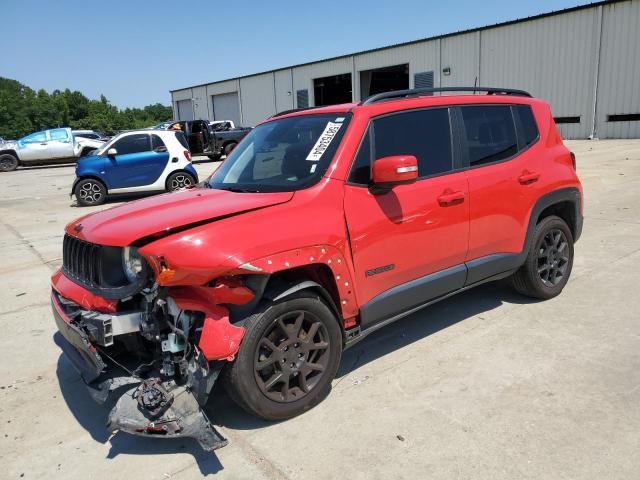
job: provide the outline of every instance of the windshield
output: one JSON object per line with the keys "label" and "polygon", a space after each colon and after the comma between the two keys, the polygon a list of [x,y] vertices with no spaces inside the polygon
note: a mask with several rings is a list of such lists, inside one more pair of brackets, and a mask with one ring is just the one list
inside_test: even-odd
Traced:
{"label": "windshield", "polygon": [[261,125],[252,130],[233,151],[211,178],[208,184],[211,188],[244,192],[267,192],[299,190],[315,184],[326,171],[337,149],[346,130],[351,117],[351,113],[308,115],[291,117],[272,121]]}

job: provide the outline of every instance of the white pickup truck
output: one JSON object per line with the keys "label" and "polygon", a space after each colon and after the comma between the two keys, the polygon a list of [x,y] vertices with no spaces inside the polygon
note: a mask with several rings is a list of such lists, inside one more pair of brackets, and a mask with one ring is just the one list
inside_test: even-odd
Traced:
{"label": "white pickup truck", "polygon": [[56,128],[33,133],[15,141],[0,141],[0,172],[13,171],[20,165],[74,162],[79,158],[104,145],[103,141],[78,137],[74,136],[70,128]]}

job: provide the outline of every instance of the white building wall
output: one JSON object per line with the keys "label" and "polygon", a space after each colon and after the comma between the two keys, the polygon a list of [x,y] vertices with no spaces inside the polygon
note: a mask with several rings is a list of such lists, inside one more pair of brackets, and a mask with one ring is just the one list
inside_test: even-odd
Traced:
{"label": "white building wall", "polygon": [[[443,38],[441,41],[441,70],[441,87],[466,86],[473,86],[479,78],[479,60],[480,32],[474,32],[466,34]],[[442,74],[442,70],[450,67],[450,75],[446,75]]]}
{"label": "white building wall", "polygon": [[[640,0],[627,0],[455,35],[294,67],[172,92],[174,111],[178,100],[193,98],[195,118],[210,118],[211,95],[237,91],[244,125],[254,125],[277,112],[296,107],[296,91],[308,89],[310,106],[314,106],[313,79],[347,73],[352,73],[352,94],[354,102],[361,100],[360,71],[409,63],[409,87],[414,88],[414,75],[419,72],[434,71],[434,86],[473,86],[477,77],[479,85],[523,89],[550,102],[555,117],[580,117],[580,123],[558,125],[564,138],[586,138],[593,134],[601,138],[640,138],[640,121],[608,122],[608,114],[640,114]],[[451,75],[441,75],[444,67],[451,68]]]}
{"label": "white building wall", "polygon": [[292,109],[294,108],[294,102],[295,92],[293,91],[292,78],[292,73],[291,68],[274,72],[275,94],[275,99],[276,111],[279,112]]}
{"label": "white building wall", "polygon": [[596,71],[595,53],[598,47],[598,23],[597,8],[567,13],[561,16],[547,17],[537,20],[480,31],[480,85],[524,89],[537,97],[545,99],[551,103],[555,117],[580,116],[580,123],[559,125],[561,134],[569,138],[585,138],[590,135],[592,126],[594,91],[593,87]]}
{"label": "white building wall", "polygon": [[600,58],[596,126],[596,136],[602,138],[640,138],[640,121],[608,122],[607,115],[640,113],[640,1],[635,0],[627,2],[617,3],[603,6],[602,46]]}
{"label": "white building wall", "polygon": [[240,79],[240,100],[241,106],[242,124],[248,126],[253,126],[261,122],[276,113],[274,100],[275,95],[273,74],[270,72],[265,74],[257,75]]}

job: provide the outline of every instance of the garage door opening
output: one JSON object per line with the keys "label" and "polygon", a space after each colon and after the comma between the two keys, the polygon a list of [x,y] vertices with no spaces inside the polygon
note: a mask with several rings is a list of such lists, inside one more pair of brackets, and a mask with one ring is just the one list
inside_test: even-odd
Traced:
{"label": "garage door opening", "polygon": [[394,66],[362,71],[360,73],[360,87],[361,99],[365,99],[370,96],[380,93],[397,90],[409,89],[409,64],[403,64]]}
{"label": "garage door opening", "polygon": [[236,126],[240,126],[240,110],[238,94],[237,92],[230,92],[232,93],[220,94],[211,96],[213,117],[213,120],[231,120]]}
{"label": "garage door opening", "polygon": [[314,94],[315,106],[320,106],[338,104],[352,102],[352,86],[351,73],[337,75],[314,79]]}

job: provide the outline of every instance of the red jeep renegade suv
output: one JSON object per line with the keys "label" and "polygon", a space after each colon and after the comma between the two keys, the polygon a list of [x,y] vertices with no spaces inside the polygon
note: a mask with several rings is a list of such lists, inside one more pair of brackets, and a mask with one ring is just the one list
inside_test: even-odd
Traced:
{"label": "red jeep renegade suv", "polygon": [[[103,403],[112,392],[120,396],[109,416],[109,429],[162,438],[194,436],[206,450],[226,444],[200,409],[220,375],[232,397],[249,412],[265,419],[287,419],[312,408],[328,393],[343,350],[379,328],[432,303],[485,282],[508,277],[520,293],[544,300],[560,294],[571,273],[575,243],[582,230],[582,194],[573,156],[563,144],[547,104],[522,91],[490,88],[411,89],[379,94],[360,103],[278,113],[251,131],[207,181],[195,188],[136,201],[83,217],[67,226],[63,247],[63,267],[52,278],[52,306],[60,334],[55,338],[88,385],[93,397]],[[432,95],[455,90],[456,95]]]}

